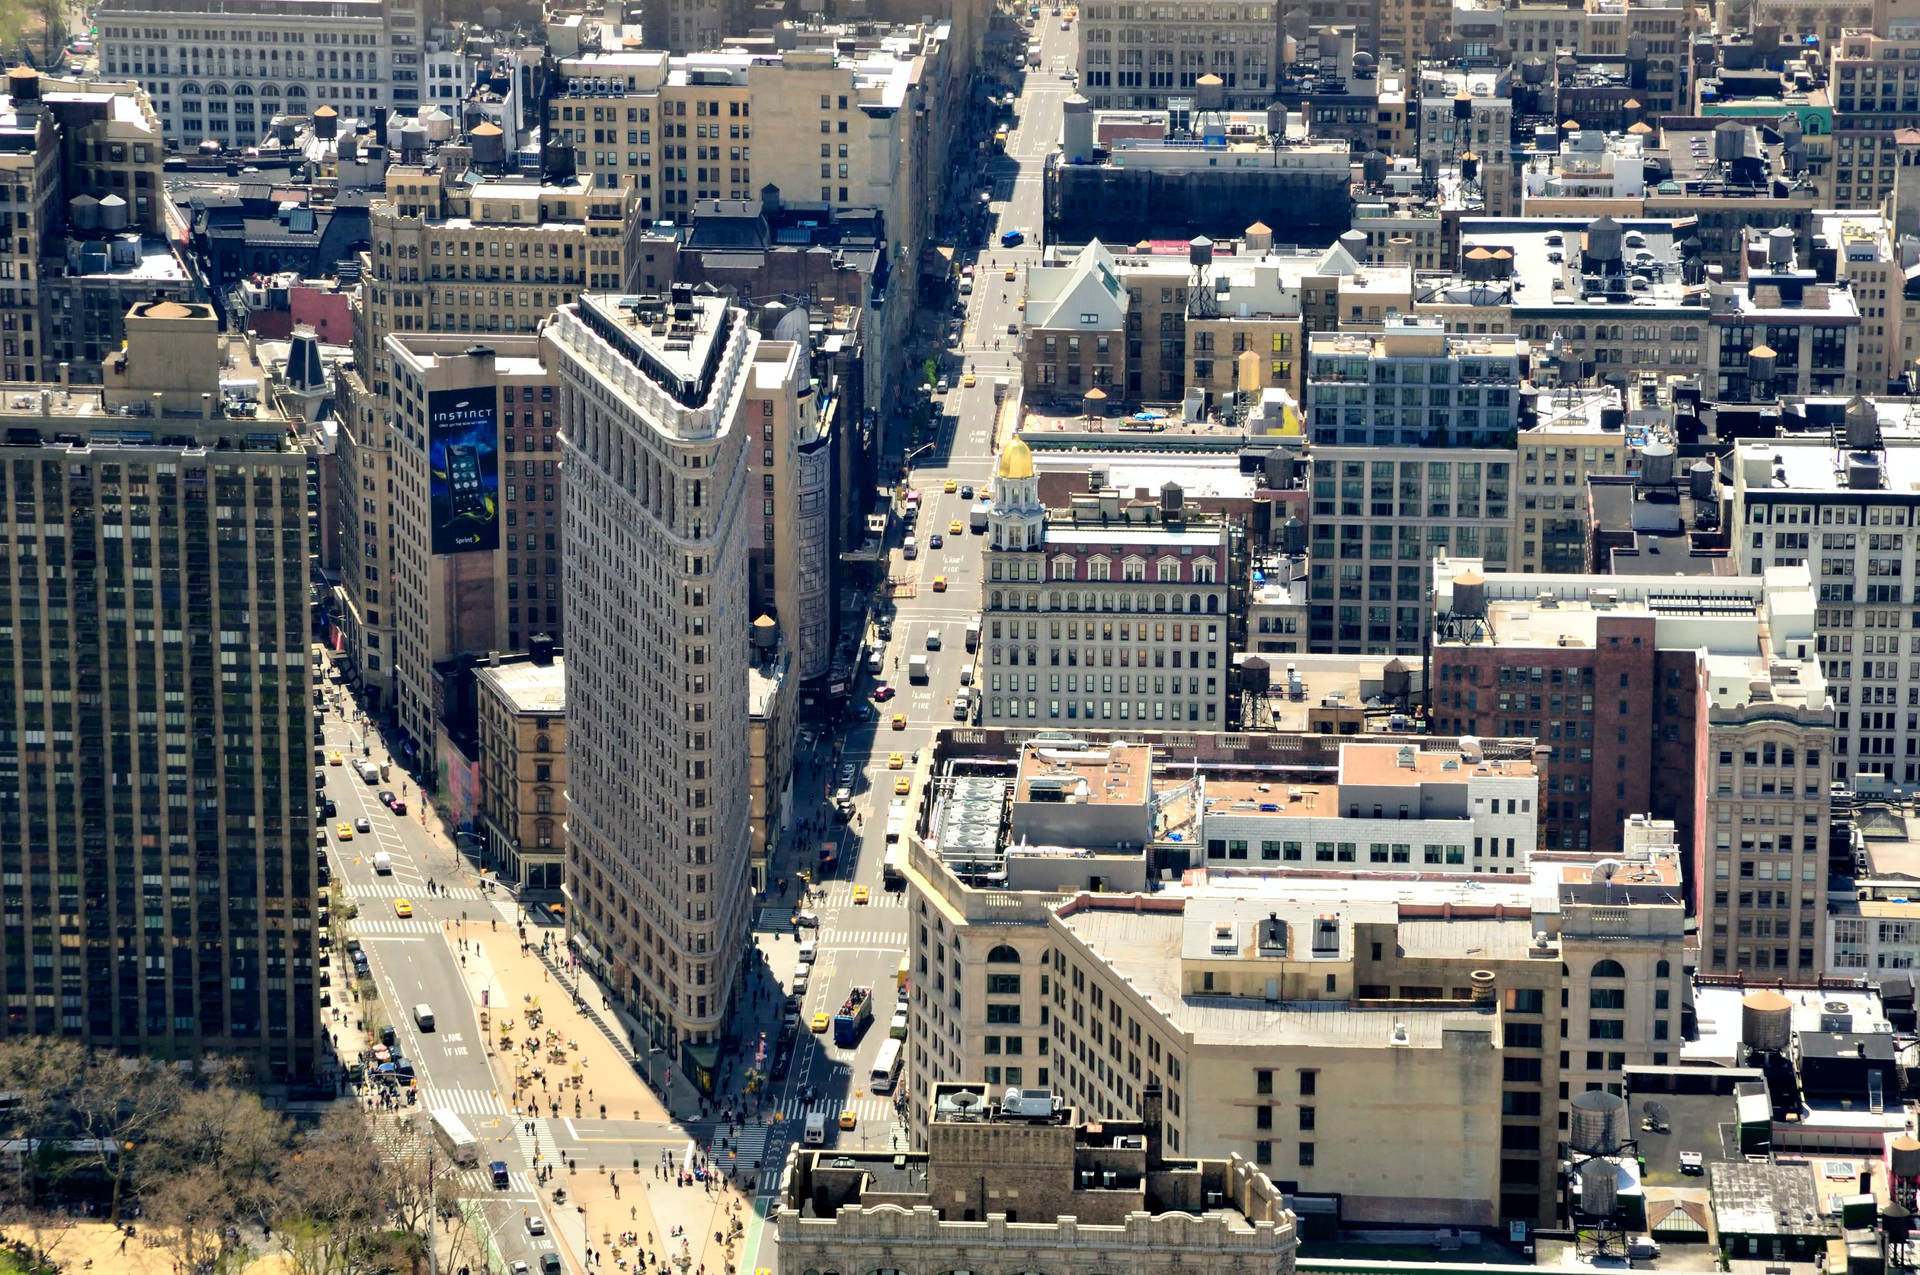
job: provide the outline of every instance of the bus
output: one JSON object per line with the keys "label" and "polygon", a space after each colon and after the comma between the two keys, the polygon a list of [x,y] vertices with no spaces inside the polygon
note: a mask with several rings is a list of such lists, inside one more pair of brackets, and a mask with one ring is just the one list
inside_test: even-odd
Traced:
{"label": "bus", "polygon": [[875,1094],[889,1093],[897,1082],[901,1068],[901,1040],[890,1037],[883,1040],[869,1077],[868,1088]]}
{"label": "bus", "polygon": [[478,1166],[478,1141],[468,1129],[458,1113],[448,1107],[432,1110],[431,1119],[436,1142],[455,1164],[464,1169]]}
{"label": "bus", "polygon": [[904,888],[905,880],[901,865],[902,844],[897,839],[887,842],[883,863],[882,883],[884,889],[890,890]]}

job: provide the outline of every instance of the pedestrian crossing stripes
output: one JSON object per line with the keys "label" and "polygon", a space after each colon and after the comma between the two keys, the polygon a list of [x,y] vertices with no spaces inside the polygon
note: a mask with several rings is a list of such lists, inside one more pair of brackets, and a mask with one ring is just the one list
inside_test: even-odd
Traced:
{"label": "pedestrian crossing stripes", "polygon": [[419,918],[376,918],[357,918],[351,922],[352,932],[360,938],[391,936],[415,936],[437,933],[442,929],[440,923],[429,919]]}
{"label": "pedestrian crossing stripes", "polygon": [[821,949],[828,952],[836,948],[851,947],[905,949],[907,936],[903,929],[848,930],[829,928],[821,934],[819,941]]}
{"label": "pedestrian crossing stripes", "polygon": [[450,1109],[462,1115],[502,1115],[501,1101],[490,1091],[462,1088],[437,1088],[429,1086],[423,1094],[422,1104],[429,1110]]}
{"label": "pedestrian crossing stripes", "polygon": [[869,901],[865,904],[856,905],[853,901],[854,886],[847,884],[835,884],[827,887],[824,892],[824,905],[828,907],[842,907],[861,906],[873,908],[877,910],[906,908],[905,891],[889,891],[869,887]]}
{"label": "pedestrian crossing stripes", "polygon": [[855,1100],[850,1102],[832,1098],[817,1099],[809,1103],[795,1105],[794,1110],[787,1112],[788,1120],[802,1124],[808,1115],[817,1114],[828,1116],[830,1125],[844,1109],[852,1108],[859,1121],[890,1121],[894,1114],[891,1099],[884,1097],[875,1097]]}
{"label": "pedestrian crossing stripes", "polygon": [[515,1121],[515,1132],[525,1163],[536,1166],[559,1161],[560,1155],[552,1134],[549,1121],[540,1119],[529,1120],[522,1118]]}
{"label": "pedestrian crossing stripes", "polygon": [[[486,1198],[503,1193],[501,1188],[494,1187],[489,1168],[481,1167],[450,1174],[460,1198]],[[535,1189],[530,1175],[522,1171],[509,1171],[508,1186],[503,1190],[508,1193],[533,1194]]]}
{"label": "pedestrian crossing stripes", "polygon": [[387,899],[400,898],[417,899],[423,896],[435,898],[443,897],[458,901],[477,901],[482,897],[478,890],[466,887],[451,888],[429,895],[418,886],[398,881],[376,881],[372,882],[349,882],[345,891],[348,897]]}

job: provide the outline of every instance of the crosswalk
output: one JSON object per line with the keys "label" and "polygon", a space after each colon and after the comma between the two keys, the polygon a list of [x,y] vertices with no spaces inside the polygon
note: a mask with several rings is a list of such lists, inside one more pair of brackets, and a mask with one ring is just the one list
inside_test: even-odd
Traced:
{"label": "crosswalk", "polygon": [[515,1121],[515,1134],[522,1153],[522,1160],[529,1165],[554,1163],[559,1160],[560,1155],[548,1121],[543,1119],[523,1120]]}
{"label": "crosswalk", "polygon": [[450,1109],[462,1115],[486,1115],[497,1116],[502,1114],[500,1100],[492,1091],[467,1088],[441,1088],[429,1086],[423,1092],[422,1104],[427,1110]]}
{"label": "crosswalk", "polygon": [[793,1109],[785,1113],[790,1121],[802,1125],[808,1115],[817,1114],[828,1116],[830,1126],[843,1110],[852,1108],[859,1121],[890,1121],[894,1115],[891,1099],[884,1097],[870,1097],[849,1101],[833,1098],[817,1099],[809,1103],[794,1104]]}
{"label": "crosswalk", "polygon": [[836,882],[827,886],[824,891],[823,905],[827,907],[841,907],[864,906],[878,910],[891,909],[904,909],[906,905],[905,892],[869,888],[869,902],[862,905],[854,905],[853,894],[857,887],[853,884]]}
{"label": "crosswalk", "polygon": [[823,951],[847,947],[884,948],[905,950],[907,936],[904,930],[895,928],[864,930],[849,930],[836,927],[830,927],[822,932],[818,941]]}
{"label": "crosswalk", "polygon": [[[478,1168],[458,1171],[450,1175],[460,1198],[489,1198],[502,1194],[501,1190],[493,1185],[489,1167],[483,1166]],[[506,1192],[518,1194],[534,1194],[535,1186],[529,1173],[517,1170],[509,1172]]]}
{"label": "crosswalk", "polygon": [[371,937],[416,936],[437,933],[441,930],[440,923],[430,919],[416,917],[407,919],[374,917],[370,918],[357,918],[351,922],[352,931],[357,937],[366,938]]}
{"label": "crosswalk", "polygon": [[[370,882],[349,882],[345,888],[346,897],[372,899],[419,898],[422,893],[415,885],[391,879],[383,879]],[[468,887],[457,887],[441,891],[432,897],[443,897],[458,901],[477,901],[482,897],[478,890]]]}

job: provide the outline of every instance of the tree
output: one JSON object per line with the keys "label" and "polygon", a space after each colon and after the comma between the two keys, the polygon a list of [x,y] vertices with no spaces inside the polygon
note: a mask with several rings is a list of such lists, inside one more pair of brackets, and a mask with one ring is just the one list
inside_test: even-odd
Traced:
{"label": "tree", "polygon": [[109,1220],[119,1223],[134,1160],[157,1125],[175,1110],[185,1090],[180,1072],[174,1067],[155,1062],[94,1053],[87,1056],[65,1098],[82,1150],[75,1160],[98,1170],[113,1186]]}
{"label": "tree", "polygon": [[367,1256],[378,1247],[387,1215],[380,1182],[386,1170],[369,1115],[358,1106],[333,1108],[316,1128],[298,1141],[282,1177],[281,1214],[275,1225],[288,1239],[288,1252],[301,1275],[340,1275],[364,1269]]}
{"label": "tree", "polygon": [[176,1106],[154,1125],[148,1146],[143,1149],[142,1176],[183,1174],[206,1168],[216,1174],[224,1185],[230,1216],[267,1228],[278,1210],[281,1179],[290,1151],[290,1129],[284,1117],[265,1110],[256,1094],[216,1082],[183,1092]]}
{"label": "tree", "polygon": [[162,1173],[154,1180],[143,1184],[142,1197],[150,1219],[166,1229],[168,1244],[184,1269],[218,1275],[243,1268],[251,1257],[243,1245],[229,1241],[228,1232],[234,1217],[227,1182],[216,1167],[198,1163],[178,1171]]}

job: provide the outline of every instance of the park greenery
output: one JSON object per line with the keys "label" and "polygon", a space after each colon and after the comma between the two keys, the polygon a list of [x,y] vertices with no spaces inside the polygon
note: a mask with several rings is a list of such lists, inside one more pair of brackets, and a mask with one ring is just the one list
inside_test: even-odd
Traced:
{"label": "park greenery", "polygon": [[0,1228],[7,1240],[0,1267],[31,1271],[63,1264],[59,1250],[76,1226],[91,1219],[126,1228],[128,1242],[165,1248],[184,1270],[230,1275],[265,1253],[278,1253],[298,1275],[368,1275],[426,1270],[426,1239],[431,1219],[443,1269],[485,1268],[480,1239],[455,1205],[444,1156],[431,1168],[431,1131],[423,1110],[377,1114],[350,1100],[332,1105],[315,1119],[295,1121],[264,1106],[241,1069],[216,1058],[189,1065],[123,1057],[62,1041],[0,1041],[0,1123],[4,1123],[6,1157],[0,1161]]}

